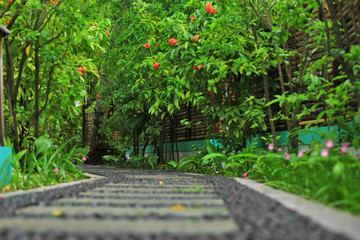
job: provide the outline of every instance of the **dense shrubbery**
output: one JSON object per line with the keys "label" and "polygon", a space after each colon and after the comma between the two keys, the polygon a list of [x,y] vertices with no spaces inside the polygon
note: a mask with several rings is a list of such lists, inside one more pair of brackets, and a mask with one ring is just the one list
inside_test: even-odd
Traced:
{"label": "dense shrubbery", "polygon": [[[244,176],[267,182],[267,184],[305,195],[358,212],[359,190],[351,182],[358,182],[359,164],[358,156],[338,153],[338,149],[346,146],[354,151],[359,148],[359,77],[359,45],[344,49],[343,43],[337,41],[342,32],[335,18],[327,19],[325,13],[333,11],[335,6],[332,0],[325,6],[318,0],[304,1],[287,0],[283,1],[249,0],[240,2],[221,0],[211,5],[204,1],[179,1],[170,3],[166,1],[137,0],[123,8],[113,8],[122,13],[114,21],[112,47],[108,54],[106,82],[101,87],[104,107],[113,109],[112,116],[104,121],[101,132],[112,138],[112,131],[118,130],[123,137],[115,145],[124,152],[132,148],[134,157],[130,160],[141,167],[143,159],[139,145],[160,144],[160,163],[164,163],[162,148],[164,141],[163,133],[165,121],[179,111],[182,105],[195,105],[204,115],[204,121],[209,126],[207,138],[217,138],[222,149],[209,148],[190,158],[183,158],[179,162],[171,161],[169,166],[182,170],[229,176]],[[282,154],[276,150],[269,152],[247,146],[256,133],[263,133],[268,142],[278,149],[274,123],[278,119],[284,121],[290,133]],[[295,31],[303,31],[305,47],[300,53],[289,48],[288,39]],[[318,135],[304,155],[299,149],[299,136],[308,134]],[[318,108],[324,109],[314,122],[302,127],[298,124]],[[327,135],[316,132],[317,126],[338,127],[337,134],[331,132]],[[325,142],[331,139],[337,146],[329,149],[329,156],[321,155]],[[338,75],[328,73],[328,69],[335,60],[340,66]],[[290,71],[290,58],[296,55],[299,60],[296,71]],[[317,54],[321,54],[317,61],[313,57]],[[197,124],[184,120],[187,125]],[[272,97],[271,92],[279,92]],[[258,94],[263,88],[263,95]]]}

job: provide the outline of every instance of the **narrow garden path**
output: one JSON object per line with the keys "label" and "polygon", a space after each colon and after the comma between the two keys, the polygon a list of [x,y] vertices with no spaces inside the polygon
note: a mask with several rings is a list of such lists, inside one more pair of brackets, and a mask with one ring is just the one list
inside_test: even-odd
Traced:
{"label": "narrow garden path", "polygon": [[[83,166],[85,171],[107,177],[99,180],[51,191],[45,194],[26,195],[13,200],[9,199],[7,211],[0,211],[2,215],[0,222],[0,240],[47,239],[158,239],[281,239],[341,240],[347,238],[329,232],[307,218],[299,215],[267,197],[238,183],[234,180],[225,178],[185,174],[175,172],[161,171],[126,170],[92,166]],[[7,207],[1,203],[0,208]]]}

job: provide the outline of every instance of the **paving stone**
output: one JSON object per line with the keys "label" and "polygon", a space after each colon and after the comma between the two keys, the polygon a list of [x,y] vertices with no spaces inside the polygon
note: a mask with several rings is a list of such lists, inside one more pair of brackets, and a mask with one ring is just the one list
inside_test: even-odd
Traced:
{"label": "paving stone", "polygon": [[100,188],[95,188],[91,191],[96,192],[121,192],[128,193],[133,192],[152,193],[181,193],[179,192],[186,193],[198,194],[207,193],[217,193],[213,190],[208,190],[193,188],[178,189],[158,188],[120,188],[114,187],[116,188],[106,187],[98,187]]}
{"label": "paving stone", "polygon": [[91,192],[86,192],[78,194],[80,197],[97,198],[117,198],[138,199],[191,199],[208,199],[219,198],[217,194],[202,194],[204,193],[198,194],[187,193],[185,194],[180,192],[158,193],[155,194],[151,193],[129,193],[125,194],[113,193]]}
{"label": "paving stone", "polygon": [[197,179],[190,176],[186,176],[172,175],[127,175],[124,177],[134,178],[149,179],[159,179],[157,180],[164,179],[173,179],[178,181],[185,180],[196,180],[205,181],[202,179]]}
{"label": "paving stone", "polygon": [[16,213],[18,215],[44,215],[53,216],[54,212],[60,215],[64,214],[69,215],[113,215],[118,216],[125,215],[140,216],[153,215],[157,215],[161,216],[170,215],[190,217],[200,217],[206,215],[219,215],[223,217],[229,217],[229,213],[227,208],[223,207],[213,208],[186,208],[182,210],[178,211],[173,211],[170,207],[158,208],[119,208],[97,207],[85,207],[51,206],[37,207],[33,206],[18,210]]}
{"label": "paving stone", "polygon": [[207,221],[196,221],[192,220],[186,221],[168,221],[164,220],[144,221],[140,221],[118,220],[119,221],[103,220],[99,221],[93,220],[70,220],[64,221],[60,219],[34,219],[30,221],[26,221],[22,218],[11,218],[13,219],[0,220],[0,228],[15,227],[24,231],[29,232],[36,230],[37,231],[45,231],[54,230],[66,232],[79,232],[102,233],[110,232],[117,233],[125,232],[148,233],[166,232],[177,233],[190,233],[194,234],[203,233],[223,233],[236,231],[238,226],[231,220]]}
{"label": "paving stone", "polygon": [[205,207],[209,206],[210,207],[214,206],[218,207],[218,206],[222,207],[225,205],[221,199],[194,199],[196,200],[188,199],[155,199],[157,200],[151,199],[105,199],[83,198],[64,198],[57,201],[61,204],[66,205],[75,205],[98,206],[102,206],[106,205],[115,206],[166,206],[183,205],[187,207]]}
{"label": "paving stone", "polygon": [[181,188],[190,189],[214,189],[216,188],[212,185],[205,184],[199,185],[201,184],[196,185],[186,184],[181,185],[181,184],[176,185],[155,183],[153,184],[134,184],[116,183],[112,183],[104,186],[105,187],[110,187],[129,188],[168,188],[177,189]]}

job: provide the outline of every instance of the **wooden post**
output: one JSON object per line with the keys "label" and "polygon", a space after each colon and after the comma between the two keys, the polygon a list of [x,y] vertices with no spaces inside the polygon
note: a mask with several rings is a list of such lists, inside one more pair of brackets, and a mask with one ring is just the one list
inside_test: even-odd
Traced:
{"label": "wooden post", "polygon": [[4,102],[3,85],[3,41],[2,41],[4,36],[5,37],[10,34],[10,31],[4,27],[0,25],[0,146],[4,146],[5,135],[4,134],[5,129],[4,126],[4,111],[3,106]]}

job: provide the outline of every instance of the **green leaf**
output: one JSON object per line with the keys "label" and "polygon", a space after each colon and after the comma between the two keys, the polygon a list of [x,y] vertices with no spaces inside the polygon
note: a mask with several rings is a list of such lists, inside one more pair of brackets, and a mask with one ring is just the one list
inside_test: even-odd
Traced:
{"label": "green leaf", "polygon": [[202,156],[202,160],[208,160],[213,158],[214,159],[219,158],[224,161],[228,160],[227,159],[227,158],[224,154],[218,153],[211,153],[209,154],[208,154],[203,157]]}

